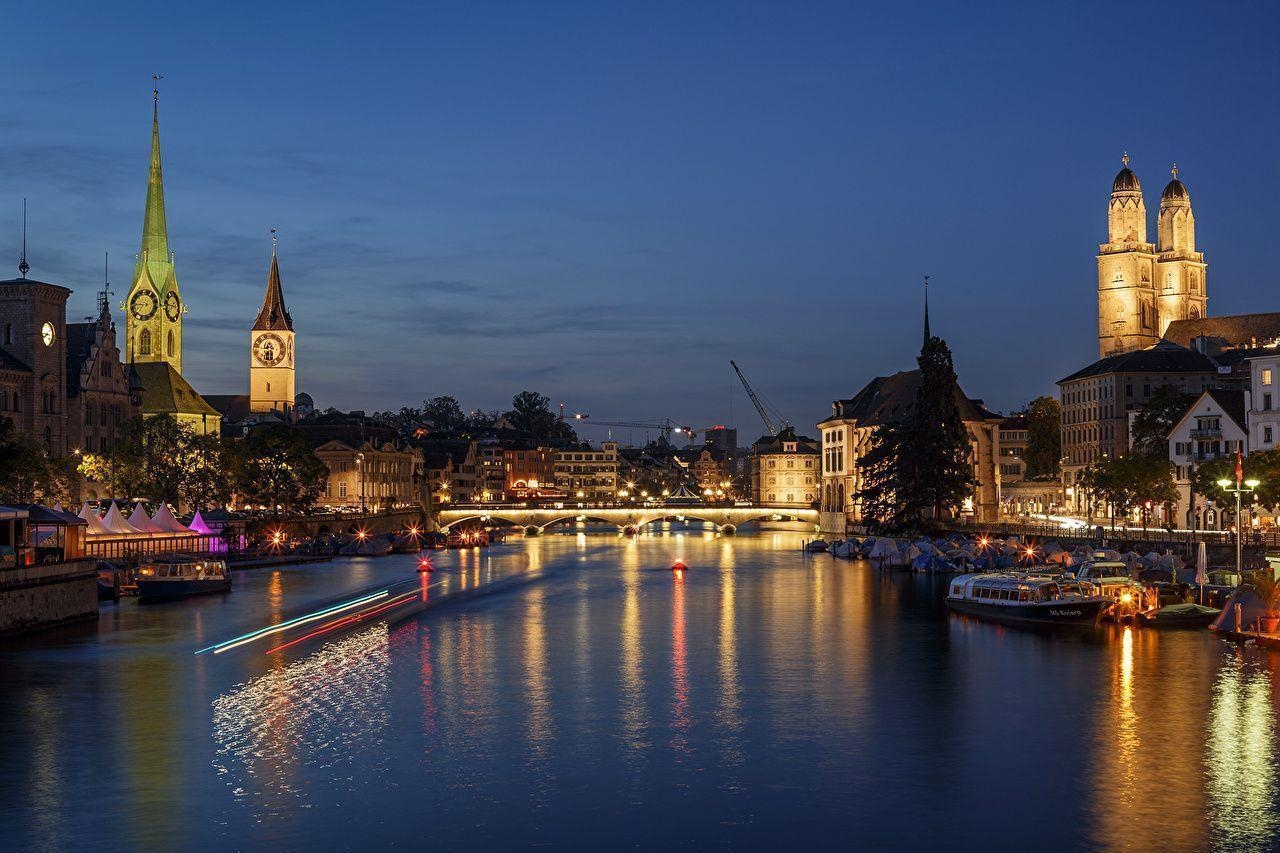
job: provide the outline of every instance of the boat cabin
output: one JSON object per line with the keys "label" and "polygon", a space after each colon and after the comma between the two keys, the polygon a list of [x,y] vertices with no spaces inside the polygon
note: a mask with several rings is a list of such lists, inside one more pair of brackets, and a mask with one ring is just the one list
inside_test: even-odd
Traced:
{"label": "boat cabin", "polygon": [[141,565],[138,572],[140,576],[149,579],[192,580],[208,579],[226,577],[227,570],[224,562],[219,560],[177,557],[154,558]]}
{"label": "boat cabin", "polygon": [[956,578],[951,584],[950,597],[994,604],[1007,603],[1031,604],[1094,596],[1093,586],[1085,581],[1062,580],[1030,575],[967,575]]}

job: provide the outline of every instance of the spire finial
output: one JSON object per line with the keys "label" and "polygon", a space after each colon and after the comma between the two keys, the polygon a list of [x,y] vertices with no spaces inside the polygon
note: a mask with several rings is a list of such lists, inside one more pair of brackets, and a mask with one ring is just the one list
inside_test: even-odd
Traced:
{"label": "spire finial", "polygon": [[158,82],[164,78],[164,75],[160,74],[152,74],[153,86],[153,100],[158,105]]}
{"label": "spire finial", "polygon": [[276,255],[276,250],[278,239],[278,229],[274,227],[270,229],[272,244],[272,251],[273,259]]}
{"label": "spire finial", "polygon": [[1178,167],[1176,161],[1172,165],[1171,173],[1174,180],[1178,180],[1178,171],[1179,173]]}
{"label": "spire finial", "polygon": [[1130,158],[1127,152],[1128,151],[1124,151],[1122,157],[1122,162],[1124,167],[1128,168],[1130,162]]}
{"label": "spire finial", "polygon": [[928,297],[928,288],[930,276],[924,275],[924,330],[923,337],[924,345],[928,345],[931,336],[929,320]]}
{"label": "spire finial", "polygon": [[111,292],[109,282],[109,252],[104,252],[104,280],[102,290],[98,293],[99,313],[99,322],[105,326],[110,320],[110,314],[109,299]]}
{"label": "spire finial", "polygon": [[22,249],[18,268],[20,272],[21,278],[25,279],[30,267],[26,257],[27,227],[27,200],[24,196],[23,203],[22,228]]}

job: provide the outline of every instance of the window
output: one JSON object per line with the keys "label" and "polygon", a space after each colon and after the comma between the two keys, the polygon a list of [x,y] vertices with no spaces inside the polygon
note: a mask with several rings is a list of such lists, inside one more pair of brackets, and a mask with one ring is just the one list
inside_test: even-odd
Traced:
{"label": "window", "polygon": [[5,329],[5,338],[4,340],[5,344],[13,344],[13,323],[7,323]]}
{"label": "window", "polygon": [[1264,443],[1269,444],[1273,442],[1273,430],[1272,426],[1264,426],[1263,433],[1263,439]]}
{"label": "window", "polygon": [[151,335],[149,329],[143,329],[140,333],[138,347],[140,355],[147,356],[151,355]]}
{"label": "window", "polygon": [[347,497],[347,484],[346,480],[339,483],[339,497]]}
{"label": "window", "polygon": [[166,345],[167,355],[171,357],[175,355],[174,336],[171,330],[167,334],[167,343]]}
{"label": "window", "polygon": [[1272,410],[1272,394],[1266,392],[1263,396],[1263,409],[1267,411]]}
{"label": "window", "polygon": [[1272,368],[1263,368],[1261,371],[1261,385],[1271,385],[1273,380]]}

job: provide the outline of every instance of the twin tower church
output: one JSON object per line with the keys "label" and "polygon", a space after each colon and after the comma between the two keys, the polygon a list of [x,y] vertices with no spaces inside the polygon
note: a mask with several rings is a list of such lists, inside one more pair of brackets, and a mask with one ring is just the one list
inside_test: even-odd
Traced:
{"label": "twin tower church", "polygon": [[1172,178],[1161,194],[1157,224],[1157,242],[1148,242],[1147,213],[1140,182],[1129,166],[1129,156],[1124,154],[1122,170],[1115,177],[1108,209],[1108,240],[1098,248],[1098,280],[1099,356],[1103,357],[1150,347],[1164,337],[1171,323],[1182,320],[1196,321],[1206,317],[1207,289],[1205,256],[1196,250],[1194,217],[1188,188],[1178,179],[1177,165],[1172,168]]}
{"label": "twin tower church", "polygon": [[295,331],[283,297],[274,235],[266,295],[250,332],[249,351],[250,394],[202,398],[183,377],[183,329],[187,308],[179,288],[174,259],[168,245],[158,120],[158,92],[154,92],[151,153],[141,249],[128,294],[121,306],[126,314],[125,361],[131,365],[144,389],[142,414],[170,414],[205,431],[214,431],[223,415],[239,421],[252,414],[276,413],[284,419],[291,419],[295,405]]}

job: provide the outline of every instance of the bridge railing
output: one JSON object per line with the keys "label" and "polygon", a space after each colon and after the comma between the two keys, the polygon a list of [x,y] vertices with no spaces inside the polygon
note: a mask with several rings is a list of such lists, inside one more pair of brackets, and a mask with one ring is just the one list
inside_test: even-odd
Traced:
{"label": "bridge railing", "polygon": [[562,511],[579,509],[586,510],[627,510],[640,511],[656,509],[689,510],[766,510],[780,513],[817,512],[813,507],[782,507],[746,502],[732,502],[704,504],[673,503],[665,501],[626,502],[614,501],[579,501],[570,499],[562,501],[521,501],[478,503],[452,503],[433,506],[434,511],[498,512],[516,510],[537,510]]}

